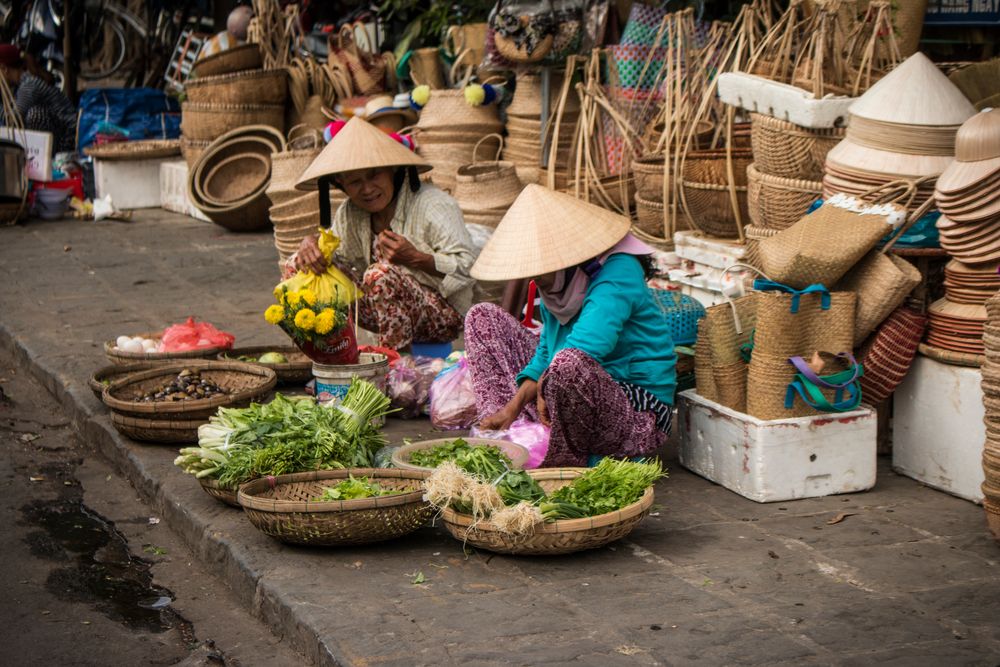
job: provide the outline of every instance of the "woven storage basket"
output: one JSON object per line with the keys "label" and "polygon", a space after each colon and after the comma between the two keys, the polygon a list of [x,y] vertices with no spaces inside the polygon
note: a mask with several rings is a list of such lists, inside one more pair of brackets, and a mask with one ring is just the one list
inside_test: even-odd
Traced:
{"label": "woven storage basket", "polygon": [[[446,508],[442,513],[443,524],[455,538],[470,546],[495,552],[516,555],[561,555],[600,547],[627,536],[650,510],[654,499],[654,489],[650,486],[639,500],[618,511],[584,519],[562,520],[544,523],[535,527],[535,533],[525,536],[514,536],[499,532],[487,520],[476,523],[471,515],[462,514]],[[584,468],[530,470],[528,474],[548,493],[569,484],[586,471]]]}
{"label": "woven storage basket", "polygon": [[744,262],[756,267],[759,266],[759,261],[758,244],[762,240],[776,234],[781,230],[767,229],[758,227],[751,225],[747,225],[744,229],[746,251],[744,257]]}
{"label": "woven storage basket", "polygon": [[665,206],[662,202],[646,200],[638,192],[635,196],[636,221],[635,225],[644,233],[650,236],[658,238],[666,238]]}
{"label": "woven storage basket", "polygon": [[137,362],[124,365],[113,364],[103,367],[94,373],[88,380],[88,385],[99,400],[102,396],[104,388],[113,382],[133,373],[148,370],[157,366],[158,364],[154,362]]}
{"label": "woven storage basket", "polygon": [[751,140],[754,160],[760,172],[774,176],[807,181],[818,181],[823,178],[826,154],[843,139],[846,133],[846,128],[816,129],[801,127],[787,121],[760,114],[752,113]]}
{"label": "woven storage basket", "polygon": [[248,44],[238,46],[198,60],[193,66],[192,73],[193,77],[206,77],[226,74],[248,70],[259,69],[264,64],[261,52],[257,44]]}
{"label": "woven storage basket", "polygon": [[230,506],[237,508],[241,507],[237,499],[237,492],[229,489],[222,488],[216,480],[207,478],[200,478],[198,480],[202,489],[210,496],[218,501]]}
{"label": "woven storage basket", "polygon": [[231,130],[253,125],[267,125],[283,131],[285,110],[283,104],[224,104],[183,102],[181,128],[184,136],[195,141],[212,140]]}
{"label": "woven storage basket", "polygon": [[[116,348],[116,340],[109,340],[104,342],[104,351],[107,358],[114,364],[120,366],[125,366],[138,363],[148,363],[159,366],[170,363],[176,360],[191,359],[212,359],[224,349],[216,346],[180,352],[148,353],[141,353],[121,351]],[[146,332],[135,334],[132,337],[140,337],[159,341],[162,336],[162,331],[158,332]]]}
{"label": "woven storage basket", "polygon": [[[428,473],[433,472],[434,468],[429,468],[410,463],[410,457],[414,452],[432,448],[440,445],[452,443],[455,438],[445,438],[413,442],[394,449],[391,457],[393,468],[405,470],[421,471]],[[498,447],[511,461],[511,470],[521,470],[528,459],[530,453],[523,446],[508,441],[483,438],[466,437],[462,439],[472,447]]]}
{"label": "woven storage basket", "polygon": [[287,78],[287,71],[283,69],[258,69],[208,77],[200,77],[189,81],[185,84],[186,100],[193,103],[230,104],[238,105],[245,104],[285,104],[288,89]]}
{"label": "woven storage basket", "polygon": [[125,415],[112,411],[110,416],[112,424],[122,435],[137,441],[151,443],[172,445],[194,443],[198,441],[198,428],[209,420],[205,418],[186,419],[174,417],[151,419]]}
{"label": "woven storage basket", "polygon": [[[189,174],[189,181],[193,182],[198,198],[192,203],[203,204],[205,208],[225,208],[257,194],[265,194],[270,176],[270,157],[272,153],[271,147],[275,145],[272,138],[257,136],[237,136],[225,140],[221,138],[212,143],[199,159]],[[214,176],[218,167],[224,163],[229,164],[231,159],[246,155],[255,169],[249,172],[250,179],[245,181],[240,172],[239,165],[226,169],[228,182],[222,180],[216,187],[217,191],[225,191],[230,200],[224,203],[213,203],[206,192],[206,184],[210,176]]]}
{"label": "woven storage basket", "polygon": [[230,156],[218,162],[205,175],[201,185],[205,202],[212,205],[224,207],[240,201],[249,195],[263,190],[267,185],[270,174],[270,160],[268,156],[250,152]]}
{"label": "woven storage basket", "polygon": [[645,155],[633,160],[631,167],[637,195],[647,201],[663,203],[663,181],[665,174],[670,172],[665,162],[672,158],[668,155]]}
{"label": "woven storage basket", "polygon": [[[454,196],[463,212],[504,208],[509,208],[523,188],[513,163],[499,160],[484,162],[477,162],[477,156],[483,140],[491,137],[483,137],[473,149],[473,162],[459,167],[456,173],[456,180]],[[502,149],[502,139],[497,135],[499,141]]]}
{"label": "woven storage basket", "polygon": [[917,353],[918,346],[926,328],[927,318],[919,313],[905,308],[899,308],[891,314],[879,329],[861,362],[864,368],[864,374],[860,380],[864,400],[868,403],[874,405],[888,398],[895,390],[905,377]]}
{"label": "woven storage basket", "polygon": [[181,153],[181,145],[179,140],[175,139],[165,140],[147,140],[114,142],[106,144],[89,146],[84,151],[87,155],[96,159],[109,161],[124,160],[136,160],[157,159],[175,156]]}
{"label": "woven storage basket", "polygon": [[[253,480],[241,486],[237,497],[251,523],[265,534],[286,543],[313,546],[342,546],[373,543],[401,537],[420,528],[433,516],[434,510],[423,498],[422,481],[428,476],[426,472],[390,469],[348,469],[299,473]],[[370,478],[383,487],[407,492],[387,496],[345,501],[316,501],[326,488],[348,479],[349,475]]]}
{"label": "woven storage basket", "polygon": [[822,309],[822,296],[815,293],[800,295],[798,312],[791,313],[794,296],[781,292],[769,291],[757,293],[753,357],[760,353],[783,358],[790,369],[787,359],[793,356],[803,356],[808,359],[816,351],[837,353],[852,350],[857,304],[857,295],[850,292],[831,292],[828,309]]}
{"label": "woven storage basket", "polygon": [[987,521],[987,525],[995,540],[1000,541],[1000,499],[984,499],[983,506]]}
{"label": "woven storage basket", "polygon": [[195,141],[183,136],[180,140],[180,151],[188,166],[190,171],[192,169],[206,149],[210,146],[212,142],[207,140],[201,141]]}
{"label": "woven storage basket", "polygon": [[787,418],[811,416],[819,413],[797,397],[791,408],[785,408],[785,401],[788,385],[794,380],[795,370],[786,357],[763,354],[755,350],[748,369],[746,413],[755,418],[768,421]]}
{"label": "woven storage basket", "polygon": [[748,205],[749,219],[754,226],[778,230],[786,229],[796,223],[807,213],[816,200],[822,198],[822,182],[779,177],[758,171],[754,163],[747,167],[748,191]]}
{"label": "woven storage basket", "polygon": [[[684,161],[681,194],[682,202],[693,224],[700,230],[710,235],[725,238],[738,237],[737,219],[731,203],[731,190],[727,173],[727,157],[725,149],[689,152]],[[749,220],[747,189],[747,168],[752,161],[751,152],[747,150],[734,150],[732,154],[736,196],[741,218],[745,225]]]}
{"label": "woven storage basket", "polygon": [[[205,419],[215,414],[219,407],[241,407],[247,405],[253,400],[267,395],[277,385],[275,372],[262,366],[237,362],[193,361],[182,363],[174,363],[128,375],[105,388],[102,397],[103,402],[114,412],[124,416],[151,419],[178,419],[182,420]],[[203,379],[212,382],[225,389],[228,393],[207,398],[177,401],[136,402],[137,398],[149,391],[158,389],[167,384],[183,370],[199,371]]]}
{"label": "woven storage basket", "polygon": [[292,191],[299,193],[295,188],[295,184],[304,171],[322,151],[322,147],[317,147],[272,153],[271,157],[272,169],[271,180],[268,189],[268,193],[275,191]]}
{"label": "woven storage basket", "polygon": [[315,212],[318,216],[319,206],[319,201],[316,193],[303,193],[295,190],[294,196],[280,203],[275,203],[272,198],[280,199],[282,195],[278,192],[268,193],[268,199],[272,201],[270,212],[271,218],[276,228],[280,227],[276,220],[283,220],[295,216]]}
{"label": "woven storage basket", "polygon": [[[275,373],[278,384],[299,383],[304,383],[312,380],[312,361],[295,346],[259,346],[237,348],[221,353],[216,357],[220,361],[246,363],[257,365],[270,369]],[[274,364],[257,361],[242,361],[238,357],[249,357],[256,358],[268,352],[278,352],[286,358],[288,362]]]}
{"label": "woven storage basket", "polygon": [[450,89],[432,91],[430,98],[421,111],[417,127],[421,130],[442,130],[446,131],[478,133],[480,137],[485,134],[501,131],[503,127],[496,104],[472,106],[466,103],[463,90]]}
{"label": "woven storage basket", "polygon": [[849,291],[857,293],[858,297],[854,342],[857,346],[890,315],[922,281],[922,275],[916,267],[904,259],[891,254],[882,253],[876,250],[871,252],[844,276],[835,287],[835,291]]}

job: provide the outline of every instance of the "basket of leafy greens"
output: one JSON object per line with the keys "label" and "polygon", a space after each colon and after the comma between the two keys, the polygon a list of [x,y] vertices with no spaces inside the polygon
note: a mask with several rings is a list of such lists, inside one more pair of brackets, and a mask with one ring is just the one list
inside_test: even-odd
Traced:
{"label": "basket of leafy greens", "polygon": [[289,474],[256,479],[240,487],[238,500],[252,524],[267,535],[286,543],[316,546],[338,546],[374,543],[400,537],[421,528],[433,515],[434,509],[423,497],[422,481],[428,476],[427,472],[392,469],[364,468],[360,469],[330,470]]}
{"label": "basket of leafy greens", "polygon": [[475,470],[449,462],[444,463],[432,473],[424,484],[428,501],[440,510],[444,525],[454,537],[472,546],[500,553],[520,555],[558,555],[599,547],[626,536],[648,513],[654,498],[653,484],[666,474],[658,461],[623,461],[606,458],[593,468],[543,469],[528,471],[504,471],[497,475],[491,470]]}
{"label": "basket of leafy greens", "polygon": [[[394,467],[402,469],[432,471],[446,461],[460,462],[469,458],[487,457],[512,469],[521,470],[529,457],[529,451],[519,444],[502,440],[469,437],[465,438],[437,439],[408,443],[394,450],[391,460]],[[474,451],[478,449],[485,451]]]}

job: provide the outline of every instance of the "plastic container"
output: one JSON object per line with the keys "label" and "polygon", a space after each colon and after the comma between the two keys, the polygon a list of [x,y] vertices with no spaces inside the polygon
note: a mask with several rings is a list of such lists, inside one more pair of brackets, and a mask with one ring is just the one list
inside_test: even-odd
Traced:
{"label": "plastic container", "polygon": [[316,397],[319,402],[340,401],[345,396],[354,377],[372,382],[382,391],[386,391],[389,364],[386,355],[362,352],[359,356],[359,363],[350,365],[327,365],[313,362],[313,374],[316,380]]}
{"label": "plastic container", "polygon": [[440,343],[414,342],[411,343],[411,351],[413,356],[419,356],[433,358],[445,358],[449,356],[453,350],[451,342]]}

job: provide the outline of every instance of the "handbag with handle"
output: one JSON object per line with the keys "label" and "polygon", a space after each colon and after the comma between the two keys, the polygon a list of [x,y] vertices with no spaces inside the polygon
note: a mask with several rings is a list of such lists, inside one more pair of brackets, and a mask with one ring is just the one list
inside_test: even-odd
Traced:
{"label": "handbag with handle", "polygon": [[[379,54],[371,42],[366,29],[361,22],[342,25],[337,36],[336,45],[331,50],[332,55],[345,64],[350,74],[355,94],[363,96],[375,94],[386,90],[387,86],[388,65],[384,54]],[[359,35],[365,36],[359,40]],[[364,43],[363,48],[360,42]]]}

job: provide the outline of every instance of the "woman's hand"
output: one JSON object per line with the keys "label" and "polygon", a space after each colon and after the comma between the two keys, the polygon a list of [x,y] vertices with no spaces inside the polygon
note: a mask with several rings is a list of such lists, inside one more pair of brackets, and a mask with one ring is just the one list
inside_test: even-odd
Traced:
{"label": "woman's hand", "polygon": [[485,430],[507,430],[520,413],[520,409],[513,400],[498,412],[482,420],[479,425],[479,428]]}
{"label": "woman's hand", "polygon": [[542,382],[540,381],[537,386],[536,401],[537,415],[538,413],[539,420],[543,425],[551,427],[551,423],[548,415],[547,406],[544,400],[542,392]]}
{"label": "woman's hand", "polygon": [[301,242],[295,258],[295,268],[300,271],[309,270],[318,276],[327,270],[327,262],[319,248],[318,243],[318,235],[308,235]]}
{"label": "woman's hand", "polygon": [[378,237],[378,244],[384,256],[390,263],[417,269],[433,274],[438,273],[434,265],[434,259],[433,255],[421,252],[406,238],[390,230],[383,230]]}

